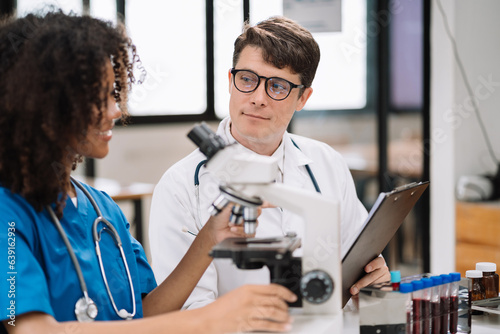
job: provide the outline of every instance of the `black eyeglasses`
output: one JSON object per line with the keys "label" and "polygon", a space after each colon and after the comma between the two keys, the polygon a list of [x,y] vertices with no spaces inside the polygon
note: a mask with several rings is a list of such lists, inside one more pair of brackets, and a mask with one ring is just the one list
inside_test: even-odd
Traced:
{"label": "black eyeglasses", "polygon": [[302,88],[305,86],[295,84],[285,79],[277,77],[267,77],[258,75],[254,72],[249,70],[240,70],[232,68],[231,73],[233,76],[233,82],[235,86],[240,92],[247,93],[255,91],[258,87],[262,79],[265,79],[265,89],[268,96],[273,99],[279,101],[286,99],[293,88]]}

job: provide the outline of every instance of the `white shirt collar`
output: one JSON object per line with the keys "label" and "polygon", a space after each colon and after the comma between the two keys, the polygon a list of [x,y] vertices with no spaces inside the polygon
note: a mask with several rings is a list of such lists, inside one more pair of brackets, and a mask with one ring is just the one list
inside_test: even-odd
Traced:
{"label": "white shirt collar", "polygon": [[[300,146],[298,148],[293,144],[291,136],[288,132],[285,131],[281,144],[273,154],[273,156],[278,158],[280,171],[283,172],[283,153],[286,157],[287,163],[291,163],[296,166],[300,166],[313,163],[313,161],[301,151]],[[241,147],[250,152],[253,152],[237,142],[235,138],[231,135],[230,126],[231,120],[229,116],[228,116],[222,120],[218,127],[217,134],[223,138],[227,144],[231,144],[238,143]]]}
{"label": "white shirt collar", "polygon": [[[247,151],[255,153],[249,149],[238,143],[231,133],[230,129],[231,121],[228,115],[221,123],[218,130],[219,134],[223,132],[224,137],[223,137],[227,144],[232,144],[237,143]],[[280,171],[282,174],[284,171],[284,155],[285,151],[284,147],[285,145],[283,139],[278,147],[272,155],[272,156],[277,158]]]}
{"label": "white shirt collar", "polygon": [[219,126],[219,131],[217,132],[223,132],[223,137],[227,144],[232,144],[237,143],[236,139],[233,137],[230,130],[231,120],[229,116],[227,116],[227,117],[223,119]]}
{"label": "white shirt collar", "polygon": [[287,163],[291,163],[295,166],[301,166],[313,163],[312,159],[309,158],[306,154],[302,152],[302,147],[301,149],[300,144],[296,146],[292,140],[292,136],[287,132],[285,132],[282,142],[285,143],[285,155],[290,158],[287,158]]}
{"label": "white shirt collar", "polygon": [[272,156],[276,158],[278,162],[278,167],[280,171],[280,172],[283,176],[284,170],[285,152],[284,145],[285,147],[284,140],[282,139],[281,143],[272,155]]}

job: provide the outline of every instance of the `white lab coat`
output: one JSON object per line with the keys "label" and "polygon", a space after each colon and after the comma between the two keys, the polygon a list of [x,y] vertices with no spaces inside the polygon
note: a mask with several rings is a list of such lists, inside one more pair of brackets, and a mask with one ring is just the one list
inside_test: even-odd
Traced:
{"label": "white lab coat", "polygon": [[[195,237],[182,230],[188,230],[196,234],[209,218],[208,209],[220,193],[216,179],[202,166],[199,173],[199,189],[194,186],[196,166],[207,158],[197,149],[167,170],[155,188],[152,200],[149,231],[152,265],[158,285],[171,273],[187,251]],[[339,202],[341,209],[341,247],[343,256],[357,235],[367,216],[367,212],[357,197],[352,177],[346,164],[339,153],[324,143],[297,135],[285,133],[281,145],[273,155],[278,157],[279,165],[285,184],[295,187],[316,191],[305,166],[307,163],[313,172],[322,194]],[[208,268],[184,306],[184,308],[197,308],[212,302],[218,297],[244,284],[269,284],[270,276],[267,268],[255,270],[238,270],[229,259],[215,259]],[[289,231],[295,231],[300,238],[304,233],[304,220],[300,216],[279,208],[265,208],[260,214],[256,237],[271,237],[282,236]],[[228,143],[236,142],[229,132],[230,119],[226,118],[220,123],[217,133]],[[300,149],[293,145],[292,138]],[[199,190],[199,199],[195,194]]]}

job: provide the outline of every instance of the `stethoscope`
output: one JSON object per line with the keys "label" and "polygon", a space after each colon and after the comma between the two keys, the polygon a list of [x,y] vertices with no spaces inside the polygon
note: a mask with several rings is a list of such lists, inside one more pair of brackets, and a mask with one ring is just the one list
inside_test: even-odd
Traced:
{"label": "stethoscope", "polygon": [[[92,229],[96,252],[98,259],[102,277],[113,308],[116,313],[120,318],[128,320],[132,319],[136,313],[135,293],[131,276],[124,252],[122,247],[122,243],[118,233],[112,224],[104,218],[96,202],[88,191],[75,179],[71,178],[72,182],[80,189],[82,190],[91,203],[98,217],[93,222]],[[118,310],[111,292],[109,286],[103,265],[99,243],[101,239],[101,235],[104,230],[108,230],[112,235],[121,254],[122,260],[126,270],[130,287],[133,309],[132,314],[124,309]],[[75,313],[76,317],[79,322],[89,322],[94,321],[98,314],[98,310],[97,306],[89,296],[87,287],[80,266],[73,249],[63,228],[59,220],[50,206],[46,207],[54,223],[64,242],[76,270],[83,296],[76,302],[75,309]],[[97,227],[101,222],[106,226],[99,232],[97,232]]]}
{"label": "stethoscope", "polygon": [[[195,194],[196,198],[197,206],[197,223],[199,230],[203,227],[200,219],[201,215],[200,210],[200,200],[199,189],[200,181],[199,174],[201,169],[205,164],[208,160],[203,160],[199,162],[195,170],[194,177]],[[321,194],[321,191],[314,175],[309,165],[306,163],[305,168],[316,191]],[[190,231],[185,227],[183,227],[183,231],[195,236],[196,236],[196,233]],[[300,147],[291,139],[292,142],[295,147],[300,150]]]}

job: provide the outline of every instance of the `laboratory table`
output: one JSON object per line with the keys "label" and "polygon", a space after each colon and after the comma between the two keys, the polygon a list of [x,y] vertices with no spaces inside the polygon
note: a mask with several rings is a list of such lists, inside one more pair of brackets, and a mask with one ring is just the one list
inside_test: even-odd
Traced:
{"label": "laboratory table", "polygon": [[[334,334],[338,333],[347,334],[359,334],[359,313],[356,306],[348,304],[340,316],[333,316],[321,315],[315,316],[296,314],[292,311],[292,315],[294,319],[293,325],[293,329],[287,333],[294,334]],[[500,333],[500,315],[494,314],[486,314],[482,315],[472,315],[471,334],[496,334]]]}

